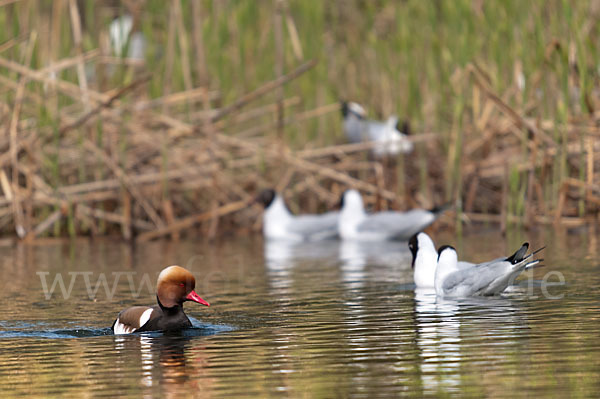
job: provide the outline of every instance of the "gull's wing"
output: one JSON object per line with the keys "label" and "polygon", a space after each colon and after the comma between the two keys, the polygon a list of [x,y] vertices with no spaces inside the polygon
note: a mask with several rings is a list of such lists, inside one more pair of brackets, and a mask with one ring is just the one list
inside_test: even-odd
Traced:
{"label": "gull's wing", "polygon": [[318,240],[332,238],[337,235],[337,228],[339,216],[339,212],[330,212],[318,215],[297,215],[288,226],[290,232],[301,235],[306,240]]}
{"label": "gull's wing", "polygon": [[348,139],[352,143],[357,143],[361,142],[365,140],[368,133],[366,131],[365,121],[361,120],[356,117],[351,116],[343,120],[345,121],[343,123],[345,133]]}
{"label": "gull's wing", "polygon": [[407,239],[416,233],[422,230],[435,221],[436,215],[429,211],[421,209],[416,209],[406,212],[394,212],[390,211],[384,212],[380,212],[369,215],[358,227],[358,232],[369,232],[385,234],[390,237],[401,239]]}
{"label": "gull's wing", "polygon": [[366,124],[368,135],[368,139],[372,141],[381,141],[389,138],[388,137],[389,133],[387,132],[390,128],[388,124],[372,120],[368,120]]}
{"label": "gull's wing", "polygon": [[457,263],[457,267],[460,269],[476,266],[476,264],[470,262],[464,261],[458,261]]}
{"label": "gull's wing", "polygon": [[493,282],[500,277],[507,274],[510,270],[510,263],[506,262],[483,265],[478,265],[471,267],[463,268],[456,271],[447,276],[442,286],[444,293],[451,295],[464,296],[476,295],[489,286]]}
{"label": "gull's wing", "polygon": [[472,295],[495,295],[500,293],[506,289],[519,275],[522,271],[539,263],[539,259],[532,259],[534,254],[525,255],[529,247],[528,243],[524,243],[512,256],[498,259],[470,267],[463,268],[449,275],[445,280],[442,287],[445,292],[451,295],[459,295],[463,296]]}

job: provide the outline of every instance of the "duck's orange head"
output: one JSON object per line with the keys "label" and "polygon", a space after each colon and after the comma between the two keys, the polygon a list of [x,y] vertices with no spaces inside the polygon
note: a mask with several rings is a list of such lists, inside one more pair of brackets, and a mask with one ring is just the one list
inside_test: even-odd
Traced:
{"label": "duck's orange head", "polygon": [[203,299],[194,291],[195,287],[195,278],[189,271],[179,266],[173,265],[162,270],[158,277],[157,288],[157,296],[162,306],[168,308],[178,305],[182,305],[186,301],[193,301],[206,306],[210,306],[208,302]]}

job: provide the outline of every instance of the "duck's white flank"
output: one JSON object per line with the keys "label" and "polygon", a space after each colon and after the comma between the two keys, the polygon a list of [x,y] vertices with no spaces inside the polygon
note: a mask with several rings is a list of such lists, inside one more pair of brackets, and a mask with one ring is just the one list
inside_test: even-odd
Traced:
{"label": "duck's white flank", "polygon": [[116,321],[113,330],[114,334],[128,334],[136,331],[140,328],[144,326],[149,320],[154,309],[149,308],[142,313],[139,319],[139,327],[137,328],[130,326],[121,323],[118,317]]}

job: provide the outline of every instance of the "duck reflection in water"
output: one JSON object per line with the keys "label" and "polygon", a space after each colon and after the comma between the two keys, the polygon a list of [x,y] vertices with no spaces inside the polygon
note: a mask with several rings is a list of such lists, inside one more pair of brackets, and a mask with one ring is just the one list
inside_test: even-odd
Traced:
{"label": "duck reflection in water", "polygon": [[[212,378],[199,378],[206,374],[205,368],[208,363],[203,346],[197,335],[204,335],[197,329],[189,329],[180,331],[155,333],[148,333],[114,336],[116,352],[122,355],[117,365],[117,370],[132,367],[137,367],[137,360],[141,360],[141,385],[155,392],[155,388],[160,386],[161,392],[161,397],[174,397],[185,389],[186,392],[199,392],[208,393],[212,388]],[[128,359],[135,359],[129,364]]]}

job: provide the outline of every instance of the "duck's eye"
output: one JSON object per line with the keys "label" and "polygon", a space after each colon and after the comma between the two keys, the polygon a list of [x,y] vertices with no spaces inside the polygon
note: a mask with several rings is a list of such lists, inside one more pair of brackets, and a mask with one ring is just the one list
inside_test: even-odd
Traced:
{"label": "duck's eye", "polygon": [[180,283],[179,286],[183,287],[186,285],[184,283]]}

